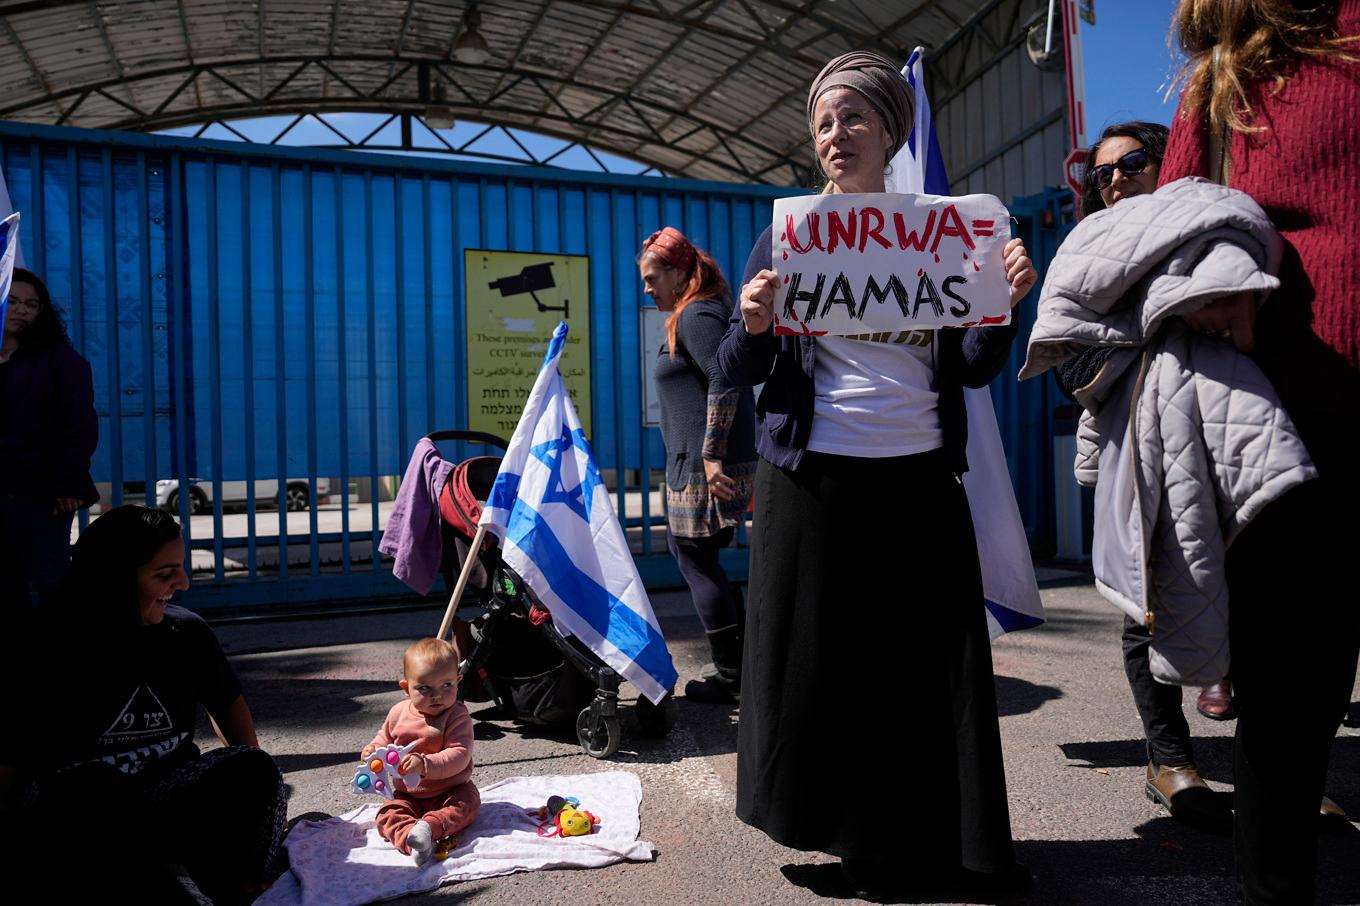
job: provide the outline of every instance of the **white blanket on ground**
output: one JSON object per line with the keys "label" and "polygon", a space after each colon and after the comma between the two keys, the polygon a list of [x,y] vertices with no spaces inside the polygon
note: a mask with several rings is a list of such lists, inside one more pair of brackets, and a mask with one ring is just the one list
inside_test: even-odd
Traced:
{"label": "white blanket on ground", "polygon": [[[261,906],[292,904],[355,906],[435,889],[442,884],[547,868],[596,868],[627,860],[650,861],[655,857],[652,844],[637,839],[640,832],[641,783],[636,775],[625,772],[509,778],[481,788],[482,810],[447,859],[419,867],[379,836],[373,821],[381,803],[372,802],[334,819],[298,822],[286,840],[291,867],[257,902]],[[542,806],[550,795],[573,796],[602,822],[590,836],[544,838],[537,835],[539,819],[524,812]]]}

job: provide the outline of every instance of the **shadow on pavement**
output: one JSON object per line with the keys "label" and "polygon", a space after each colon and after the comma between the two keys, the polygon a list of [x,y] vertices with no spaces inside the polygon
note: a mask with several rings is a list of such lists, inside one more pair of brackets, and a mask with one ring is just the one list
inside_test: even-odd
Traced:
{"label": "shadow on pavement", "polygon": [[358,757],[358,752],[352,752],[282,754],[274,755],[273,758],[280,771],[285,774],[319,768],[326,768],[349,764],[357,765],[361,763]]}
{"label": "shadow on pavement", "polygon": [[[1135,827],[1137,839],[1093,841],[1017,841],[1017,857],[1035,873],[1034,903],[1081,904],[1099,903],[1103,906],[1144,906],[1197,904],[1229,906],[1240,902],[1236,890],[1231,839],[1194,830],[1166,816]],[[1360,872],[1354,871],[1354,858],[1360,833],[1350,826],[1343,832],[1319,836],[1318,894],[1316,902],[1327,906],[1360,903]]]}
{"label": "shadow on pavement", "polygon": [[[895,903],[954,903],[963,902],[971,904],[1027,904],[1040,901],[1031,899],[1032,893],[1000,895],[977,888],[965,880],[923,879],[904,875],[894,890],[874,902]],[[806,890],[823,899],[854,900],[858,898],[843,874],[839,862],[831,863],[794,863],[781,866],[780,871],[792,885]]]}
{"label": "shadow on pavement", "polygon": [[[1336,738],[1332,747],[1326,788],[1328,795],[1355,817],[1360,814],[1360,737],[1344,735]],[[1125,740],[1072,742],[1059,744],[1059,748],[1067,758],[1093,768],[1118,768],[1143,766],[1147,764],[1146,743],[1140,739]],[[1229,736],[1193,737],[1196,764],[1205,779],[1228,784],[1232,784],[1232,760],[1233,738]]]}
{"label": "shadow on pavement", "polygon": [[1026,680],[1000,675],[995,676],[998,713],[1001,717],[1025,714],[1038,710],[1045,702],[1061,698],[1064,694],[1056,687],[1032,683]]}

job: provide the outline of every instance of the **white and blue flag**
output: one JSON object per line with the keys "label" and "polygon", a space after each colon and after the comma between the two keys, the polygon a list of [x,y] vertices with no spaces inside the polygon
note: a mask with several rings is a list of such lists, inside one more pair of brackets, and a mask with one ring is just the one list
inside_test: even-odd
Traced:
{"label": "white and blue flag", "polygon": [[[8,219],[16,210],[12,203],[4,175],[3,169],[0,169],[0,221]],[[23,251],[22,244],[17,237],[17,226],[16,228],[14,254],[14,267],[22,268],[26,267]],[[4,244],[0,244],[0,249],[4,248]]]}
{"label": "white and blue flag", "polygon": [[521,577],[550,612],[562,633],[575,636],[655,704],[674,686],[677,672],[588,443],[558,367],[569,329],[564,321],[556,328],[479,522],[500,539],[502,560]]}
{"label": "white and blue flag", "polygon": [[20,215],[17,211],[0,220],[0,334],[2,334],[7,312],[7,306],[18,249],[18,242]]}
{"label": "white and blue flag", "polygon": [[[989,629],[993,640],[1008,631],[1034,627],[1044,622],[1044,613],[1021,516],[1017,507],[989,388],[965,388],[968,432],[967,455],[969,466],[964,483],[975,527]],[[951,192],[924,83],[922,48],[916,47],[902,71],[915,93],[915,121],[907,143],[892,161],[886,190],[892,192],[950,196]]]}

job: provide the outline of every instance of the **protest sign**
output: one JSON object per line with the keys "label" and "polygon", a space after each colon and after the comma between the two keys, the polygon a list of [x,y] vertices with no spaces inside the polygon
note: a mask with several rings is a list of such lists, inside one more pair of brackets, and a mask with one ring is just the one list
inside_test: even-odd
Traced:
{"label": "protest sign", "polygon": [[945,196],[879,193],[789,197],[775,202],[772,259],[779,281],[774,308],[776,334],[834,335],[851,336],[882,332],[1009,323],[1009,287],[1005,275],[1003,249],[1009,238],[1009,212],[993,195]]}

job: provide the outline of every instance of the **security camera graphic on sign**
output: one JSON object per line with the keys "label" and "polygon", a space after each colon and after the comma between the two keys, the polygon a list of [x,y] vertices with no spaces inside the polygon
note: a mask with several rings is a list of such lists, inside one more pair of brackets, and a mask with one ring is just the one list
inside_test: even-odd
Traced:
{"label": "security camera graphic on sign", "polygon": [[509,297],[528,293],[536,305],[539,312],[560,311],[564,319],[569,320],[569,299],[563,299],[561,306],[548,306],[536,296],[536,291],[550,289],[556,286],[552,271],[552,262],[524,266],[519,274],[506,276],[489,283],[489,288],[499,291],[502,297]]}

